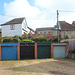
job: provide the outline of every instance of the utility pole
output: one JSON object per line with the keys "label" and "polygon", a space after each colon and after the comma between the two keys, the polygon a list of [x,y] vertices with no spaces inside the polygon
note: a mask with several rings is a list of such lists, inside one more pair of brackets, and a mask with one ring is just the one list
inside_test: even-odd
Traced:
{"label": "utility pole", "polygon": [[58,41],[59,43],[59,25],[58,23],[59,13],[57,9],[57,31]]}

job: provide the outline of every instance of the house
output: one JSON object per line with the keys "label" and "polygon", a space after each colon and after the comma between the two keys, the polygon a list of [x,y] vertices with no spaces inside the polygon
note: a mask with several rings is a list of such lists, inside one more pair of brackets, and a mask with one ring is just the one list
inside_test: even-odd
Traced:
{"label": "house", "polygon": [[[75,38],[75,34],[74,36],[75,32],[75,24],[74,20],[72,24],[70,24],[64,21],[58,21],[59,29],[59,34],[62,40],[63,39],[67,37],[70,38]],[[57,30],[58,29],[56,24],[55,29]]]}
{"label": "house", "polygon": [[36,28],[36,33],[39,34],[50,34],[51,32],[51,30],[55,27],[49,27],[45,28]]}
{"label": "house", "polygon": [[[59,29],[59,38],[62,39],[66,38],[66,37],[70,39],[71,39],[75,38],[75,34],[74,36],[75,32],[75,22],[74,20],[72,24],[70,24],[65,21],[58,21]],[[38,35],[43,35],[47,37],[48,38],[53,38],[58,36],[58,31],[57,33],[58,27],[56,24],[54,27],[42,28],[36,28],[36,31]]]}
{"label": "house", "polygon": [[56,36],[55,31],[57,30],[54,30],[54,27],[47,27],[45,28],[36,28],[36,32],[38,35],[42,35],[48,38],[49,39],[50,39]]}
{"label": "house", "polygon": [[26,21],[24,17],[22,18],[16,18],[1,25],[2,27],[2,37],[9,36],[7,37],[12,37],[16,35],[22,36],[24,34],[28,34],[29,30],[27,24],[26,26]]}

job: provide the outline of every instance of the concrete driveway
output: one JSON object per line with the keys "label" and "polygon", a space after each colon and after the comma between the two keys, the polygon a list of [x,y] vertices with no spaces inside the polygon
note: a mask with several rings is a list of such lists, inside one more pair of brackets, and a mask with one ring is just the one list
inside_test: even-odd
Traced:
{"label": "concrete driveway", "polygon": [[0,61],[0,75],[75,75],[75,59],[35,59],[37,60],[33,59],[35,60],[22,60],[8,61]]}

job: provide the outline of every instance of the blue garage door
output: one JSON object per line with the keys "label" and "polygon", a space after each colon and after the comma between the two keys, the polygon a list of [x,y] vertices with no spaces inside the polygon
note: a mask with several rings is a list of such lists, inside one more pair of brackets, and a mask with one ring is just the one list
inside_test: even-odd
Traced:
{"label": "blue garage door", "polygon": [[16,60],[17,58],[17,43],[2,43],[1,46],[1,60]]}

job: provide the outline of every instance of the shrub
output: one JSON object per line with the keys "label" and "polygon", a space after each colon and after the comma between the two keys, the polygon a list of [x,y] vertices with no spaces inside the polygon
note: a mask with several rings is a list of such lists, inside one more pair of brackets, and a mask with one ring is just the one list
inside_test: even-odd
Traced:
{"label": "shrub", "polygon": [[28,39],[24,39],[23,42],[35,42],[32,40]]}
{"label": "shrub", "polygon": [[13,42],[16,42],[21,41],[15,38],[13,38]]}
{"label": "shrub", "polygon": [[65,43],[70,42],[68,40],[64,40],[66,41],[62,41]]}
{"label": "shrub", "polygon": [[5,39],[4,38],[3,43],[5,43],[9,42],[9,39]]}
{"label": "shrub", "polygon": [[13,37],[18,39],[20,36],[18,35],[16,35]]}
{"label": "shrub", "polygon": [[27,33],[26,35],[26,39],[28,39],[29,35]]}
{"label": "shrub", "polygon": [[42,36],[37,37],[34,39],[33,40],[37,42],[47,42],[47,38],[45,36],[41,35]]}
{"label": "shrub", "polygon": [[66,34],[65,39],[69,39],[68,34],[67,36]]}
{"label": "shrub", "polygon": [[58,42],[58,38],[55,38],[51,41],[55,42]]}
{"label": "shrub", "polygon": [[73,54],[71,53],[75,54],[75,48],[72,52],[72,50],[68,52],[71,54]]}
{"label": "shrub", "polygon": [[4,40],[3,38],[3,43],[15,43],[19,41],[21,41],[15,38],[5,38]]}
{"label": "shrub", "polygon": [[0,37],[0,41],[4,38]]}
{"label": "shrub", "polygon": [[47,39],[48,42],[52,42],[52,39]]}
{"label": "shrub", "polygon": [[20,36],[19,39],[22,40],[25,38],[22,36]]}
{"label": "shrub", "polygon": [[15,35],[14,38],[19,39],[22,41],[24,38],[23,36]]}

